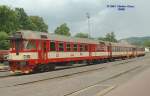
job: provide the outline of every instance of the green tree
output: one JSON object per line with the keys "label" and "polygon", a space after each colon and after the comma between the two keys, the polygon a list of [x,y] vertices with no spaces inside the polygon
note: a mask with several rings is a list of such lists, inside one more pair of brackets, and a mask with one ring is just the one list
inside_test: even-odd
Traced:
{"label": "green tree", "polygon": [[45,24],[43,18],[38,16],[30,16],[30,20],[31,20],[34,26],[34,29],[32,30],[44,32],[48,32],[48,25]]}
{"label": "green tree", "polygon": [[115,36],[114,32],[110,32],[112,33],[108,33],[104,36],[106,37],[99,37],[98,40],[100,40],[112,42],[117,42],[117,40]]}
{"label": "green tree", "polygon": [[24,10],[23,8],[15,8],[15,10],[12,9],[8,7],[3,5],[4,6],[0,5],[0,31],[2,31],[6,32],[10,34],[13,32],[17,32],[16,31],[21,29],[26,30],[41,31],[47,32],[48,31],[48,27],[44,22],[43,18],[41,17],[35,16],[31,16],[31,17],[27,15],[27,14]]}
{"label": "green tree", "polygon": [[55,29],[55,34],[64,35],[66,36],[70,36],[71,35],[69,31],[70,31],[70,30],[66,23],[65,23],[61,25]]}
{"label": "green tree", "polygon": [[150,40],[146,40],[145,42],[144,40],[144,46],[146,47],[150,47]]}
{"label": "green tree", "polygon": [[110,32],[112,33],[107,33],[105,37],[105,40],[108,41],[113,42],[117,42],[117,40],[116,40],[114,32]]}
{"label": "green tree", "polygon": [[18,28],[18,17],[17,19],[15,11],[8,7],[3,5],[4,6],[0,6],[0,31],[3,31],[8,33],[13,32],[15,32]]}
{"label": "green tree", "polygon": [[74,36],[76,37],[83,38],[88,38],[88,34],[86,33],[78,33]]}
{"label": "green tree", "polygon": [[15,8],[15,12],[16,12],[19,23],[19,29],[32,30],[34,30],[35,29],[32,23],[32,22],[26,13],[23,8]]}
{"label": "green tree", "polygon": [[115,32],[110,32],[112,33],[108,33],[104,36],[106,37],[99,37],[98,40],[100,40],[112,42],[118,42],[114,33]]}
{"label": "green tree", "polygon": [[9,49],[8,34],[6,32],[2,32],[1,30],[0,35],[0,50],[3,50],[6,49],[4,50]]}
{"label": "green tree", "polygon": [[107,40],[103,37],[99,37],[98,40],[106,41]]}

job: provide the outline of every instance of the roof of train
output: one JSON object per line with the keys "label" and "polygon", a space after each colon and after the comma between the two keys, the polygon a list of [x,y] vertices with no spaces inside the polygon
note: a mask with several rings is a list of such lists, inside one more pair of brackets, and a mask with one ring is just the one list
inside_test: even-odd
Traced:
{"label": "roof of train", "polygon": [[69,42],[74,42],[78,43],[78,42],[82,43],[86,43],[95,44],[103,43],[107,44],[107,45],[111,43],[113,46],[119,46],[132,47],[136,47],[134,45],[121,43],[115,43],[99,40],[95,40],[86,38],[82,38],[70,37],[66,36],[58,35],[51,33],[47,33],[35,31],[25,30],[21,30],[16,32],[21,32],[22,36],[22,38],[27,39],[42,39],[41,36],[44,35],[42,36],[47,36],[47,39],[52,40],[60,41]]}

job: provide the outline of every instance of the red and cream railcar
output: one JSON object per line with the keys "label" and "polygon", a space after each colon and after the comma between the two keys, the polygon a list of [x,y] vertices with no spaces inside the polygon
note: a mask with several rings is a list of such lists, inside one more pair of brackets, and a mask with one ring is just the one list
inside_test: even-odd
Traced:
{"label": "red and cream railcar", "polygon": [[110,43],[101,42],[94,40],[77,38],[61,36],[57,35],[44,33],[40,32],[27,31],[23,30],[24,31],[19,31],[14,34],[10,39],[11,45],[11,51],[9,55],[9,59],[11,70],[12,72],[16,72],[27,73],[34,71],[47,71],[53,69],[54,69],[56,63],[65,62],[65,63],[81,61],[86,61],[89,63],[93,61],[93,60],[110,59],[111,57],[111,48]]}
{"label": "red and cream railcar", "polygon": [[112,47],[112,58],[124,58],[135,57],[136,55],[136,46],[127,44],[117,43],[111,43]]}
{"label": "red and cream railcar", "polygon": [[145,54],[145,48],[141,47],[138,47],[137,50],[137,56],[144,56]]}
{"label": "red and cream railcar", "polygon": [[142,52],[137,52],[136,47],[131,45],[125,45],[118,43],[114,43],[101,41],[88,39],[78,38],[68,37],[52,34],[45,33],[41,32],[37,32],[26,30],[16,32],[11,38],[10,36],[11,49],[8,60],[10,65],[11,71],[14,72],[28,73],[36,71],[40,72],[47,71],[54,69],[56,64],[59,63],[69,63],[73,62],[84,61],[88,63],[91,63],[103,60],[108,60],[118,58],[125,58],[130,57],[137,56],[137,54],[142,54]]}

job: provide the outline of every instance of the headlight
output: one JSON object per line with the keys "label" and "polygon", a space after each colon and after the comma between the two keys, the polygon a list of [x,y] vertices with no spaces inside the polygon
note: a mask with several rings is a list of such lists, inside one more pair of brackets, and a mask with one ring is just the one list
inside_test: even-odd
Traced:
{"label": "headlight", "polygon": [[6,60],[10,59],[10,56],[8,55],[4,55],[4,60]]}
{"label": "headlight", "polygon": [[8,60],[12,60],[14,55],[12,53],[8,53],[10,54],[4,56],[5,59]]}

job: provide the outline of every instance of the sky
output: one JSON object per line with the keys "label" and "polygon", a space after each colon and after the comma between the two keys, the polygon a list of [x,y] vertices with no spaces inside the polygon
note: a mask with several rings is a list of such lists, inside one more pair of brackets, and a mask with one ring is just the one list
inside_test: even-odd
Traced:
{"label": "sky", "polygon": [[[61,24],[65,23],[69,26],[71,34],[74,35],[80,32],[87,33],[89,32],[88,27],[88,23],[86,13],[90,13],[90,35],[93,37],[102,37],[106,35],[106,34],[110,32],[114,32],[118,40],[119,39],[130,37],[135,37],[150,36],[150,8],[149,3],[150,5],[150,0],[0,0],[0,5],[7,5],[12,8],[19,7],[24,8],[25,11],[30,15],[37,15],[43,17],[44,20],[49,27],[49,32],[54,32],[57,26],[61,25]],[[127,8],[123,11],[120,11],[116,8],[111,8],[106,6],[108,5],[131,5],[135,7],[133,8]]]}

